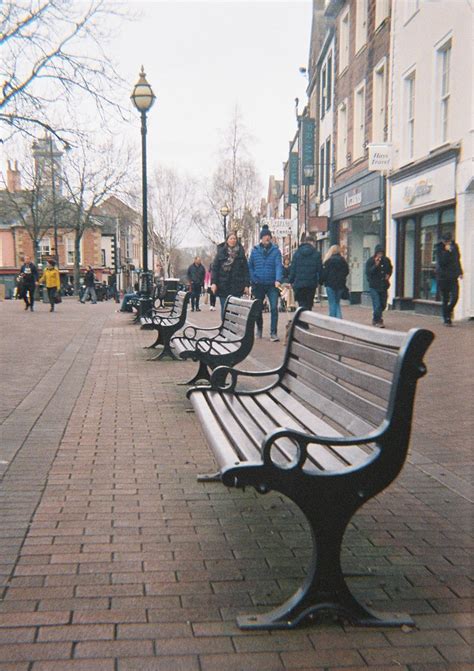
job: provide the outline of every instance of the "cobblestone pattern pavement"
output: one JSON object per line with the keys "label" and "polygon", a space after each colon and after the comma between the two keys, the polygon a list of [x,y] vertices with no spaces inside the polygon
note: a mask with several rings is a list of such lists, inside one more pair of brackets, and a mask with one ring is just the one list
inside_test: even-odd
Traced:
{"label": "cobblestone pattern pavement", "polygon": [[[402,313],[388,313],[387,326],[403,330],[419,324],[435,329],[437,337],[427,357],[429,374],[420,384],[410,459],[396,483],[357,513],[345,537],[344,568],[367,574],[351,580],[353,591],[376,609],[408,611],[416,620],[416,628],[405,631],[393,629],[365,630],[330,622],[290,632],[244,632],[236,629],[235,614],[256,611],[281,602],[299,583],[308,559],[308,535],[298,511],[279,495],[229,490],[217,483],[196,483],[196,473],[212,470],[215,465],[179,381],[188,379],[196,368],[192,362],[147,362],[152,334],[131,325],[129,316],[115,312],[116,304],[80,305],[70,299],[52,316],[40,305],[35,314],[23,313],[18,302],[0,302],[2,398],[1,408],[0,565],[4,589],[0,603],[0,671],[110,670],[217,671],[345,670],[466,671],[472,667],[472,594],[470,581],[472,386],[472,324],[465,323],[446,330],[435,319]],[[246,366],[273,367],[283,355],[283,344],[258,341]],[[344,316],[368,324],[371,315],[366,308],[349,307]],[[206,324],[217,321],[216,313],[202,312],[192,319]]]}

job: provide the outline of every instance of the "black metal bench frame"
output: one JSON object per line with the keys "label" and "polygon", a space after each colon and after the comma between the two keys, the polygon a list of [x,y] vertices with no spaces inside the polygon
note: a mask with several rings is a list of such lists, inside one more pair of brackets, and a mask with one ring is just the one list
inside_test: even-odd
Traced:
{"label": "black metal bench frame", "polygon": [[[361,506],[393,482],[402,468],[408,449],[417,380],[427,373],[422,359],[434,336],[429,330],[413,329],[407,333],[377,329],[300,310],[295,313],[282,366],[272,371],[251,372],[222,367],[213,370],[209,387],[193,387],[188,394],[218,464],[220,478],[225,485],[236,487],[253,486],[260,494],[274,490],[286,496],[297,505],[306,517],[311,531],[313,554],[306,578],[295,594],[280,607],[263,615],[239,617],[237,623],[243,629],[290,629],[327,610],[359,626],[397,626],[414,623],[408,616],[372,612],[358,601],[349,590],[341,566],[340,554],[344,533],[352,517]],[[258,377],[276,375],[276,381],[260,390],[235,390],[241,376]],[[379,395],[379,404],[366,394],[367,390]],[[356,383],[366,390],[354,392]]]}
{"label": "black metal bench frame", "polygon": [[261,303],[258,299],[250,300],[229,296],[226,300],[223,319],[220,325],[212,328],[202,328],[194,325],[188,324],[181,335],[174,336],[171,341],[171,347],[177,352],[181,359],[190,359],[199,363],[198,372],[185,384],[193,384],[200,380],[210,380],[210,370],[222,365],[233,366],[243,361],[251,351],[254,341],[255,322],[260,310]]}
{"label": "black metal bench frame", "polygon": [[155,342],[148,347],[153,348],[163,346],[162,351],[157,355],[149,360],[162,360],[165,356],[169,356],[174,360],[178,360],[170,346],[170,342],[173,335],[182,328],[185,323],[187,314],[187,310],[190,299],[191,293],[182,291],[176,294],[172,308],[166,311],[153,310],[151,315],[140,320],[143,329],[150,328],[157,331],[157,336]]}

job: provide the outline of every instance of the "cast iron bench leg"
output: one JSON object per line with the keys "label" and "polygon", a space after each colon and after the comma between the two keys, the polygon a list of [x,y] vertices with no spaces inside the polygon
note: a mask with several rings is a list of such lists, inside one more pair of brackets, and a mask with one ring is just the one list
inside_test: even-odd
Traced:
{"label": "cast iron bench leg", "polygon": [[156,339],[153,344],[152,344],[148,346],[144,346],[144,349],[149,349],[156,348],[160,343],[160,333],[158,329]]}
{"label": "cast iron bench leg", "polygon": [[321,496],[313,497],[303,486],[300,493],[282,492],[297,504],[305,515],[310,527],[313,543],[313,554],[308,573],[302,585],[295,594],[279,607],[261,615],[241,616],[237,618],[238,626],[243,629],[292,629],[307,618],[311,620],[320,612],[331,612],[359,626],[399,627],[404,624],[413,625],[413,620],[407,615],[372,612],[357,601],[348,588],[340,565],[340,554],[343,536],[347,525],[360,503],[344,510],[337,510],[337,504],[326,506]]}
{"label": "cast iron bench leg", "polygon": [[187,385],[192,385],[201,380],[205,380],[210,381],[210,375],[208,367],[203,361],[200,361],[198,370],[194,377],[185,383],[180,383]]}
{"label": "cast iron bench leg", "polygon": [[157,361],[162,359],[167,356],[174,360],[179,361],[180,359],[175,355],[170,346],[171,335],[165,330],[159,329],[159,335],[160,339],[163,346],[163,350],[157,355],[156,355],[148,360],[153,361]]}

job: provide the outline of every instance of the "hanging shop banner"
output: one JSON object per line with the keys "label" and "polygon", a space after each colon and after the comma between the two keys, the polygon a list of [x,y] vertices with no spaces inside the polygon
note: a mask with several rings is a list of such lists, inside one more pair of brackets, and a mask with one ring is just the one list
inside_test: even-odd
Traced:
{"label": "hanging shop banner", "polygon": [[386,171],[392,169],[392,145],[387,143],[379,144],[372,143],[368,145],[368,170],[373,171]]}
{"label": "hanging shop banner", "polygon": [[314,170],[314,148],[315,126],[315,120],[306,117],[302,119],[301,126],[302,164],[302,180],[304,185],[314,184],[315,179]]}
{"label": "hanging shop banner", "polygon": [[294,152],[291,152],[289,158],[289,183],[288,204],[297,204],[298,200],[298,153]]}

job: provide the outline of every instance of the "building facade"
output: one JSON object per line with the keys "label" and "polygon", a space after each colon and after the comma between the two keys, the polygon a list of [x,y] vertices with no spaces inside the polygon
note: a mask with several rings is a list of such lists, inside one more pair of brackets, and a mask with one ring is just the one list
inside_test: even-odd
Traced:
{"label": "building facade", "polygon": [[466,3],[412,1],[405,3],[393,3],[392,30],[392,111],[390,129],[393,148],[393,165],[388,184],[388,214],[387,227],[390,251],[396,261],[395,281],[392,288],[392,298],[396,307],[412,308],[421,313],[440,313],[440,297],[436,274],[436,246],[443,233],[450,232],[460,245],[465,274],[454,318],[469,318],[474,316],[474,289],[472,273],[473,255],[474,193],[472,139],[472,87],[473,75],[472,8]]}

